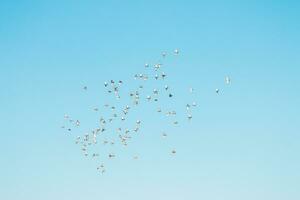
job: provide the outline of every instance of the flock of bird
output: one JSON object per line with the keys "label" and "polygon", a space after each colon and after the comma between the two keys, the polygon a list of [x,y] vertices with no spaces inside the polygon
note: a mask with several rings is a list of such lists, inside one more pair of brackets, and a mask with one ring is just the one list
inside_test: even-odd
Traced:
{"label": "flock of bird", "polygon": [[[108,94],[115,98],[121,105],[123,102],[123,106],[111,105],[107,103],[103,105],[103,108],[94,107],[92,111],[97,112],[103,109],[108,116],[99,116],[97,127],[91,129],[87,132],[75,138],[75,142],[80,148],[85,157],[90,157],[97,160],[98,164],[96,168],[101,174],[106,172],[105,164],[103,162],[101,158],[112,159],[116,158],[116,154],[111,152],[99,152],[100,148],[99,145],[108,145],[112,147],[116,145],[121,145],[126,147],[129,143],[141,129],[143,123],[141,118],[134,121],[134,125],[129,128],[123,123],[127,121],[132,110],[138,110],[139,113],[143,113],[138,108],[141,103],[148,105],[157,106],[153,109],[158,113],[171,118],[171,125],[175,126],[179,124],[178,119],[176,121],[177,111],[164,109],[159,104],[160,101],[173,99],[174,95],[173,91],[170,86],[164,83],[168,76],[162,69],[163,64],[160,62],[152,65],[146,63],[144,66],[146,73],[135,74],[133,77],[138,83],[137,87],[129,92],[124,94],[121,92],[123,84],[124,84],[122,80],[115,81],[115,80],[104,82],[103,86]],[[81,126],[81,122],[70,117],[69,115],[65,114],[64,117],[64,125],[60,127],[68,131],[72,133],[73,129]],[[191,121],[193,117],[192,112],[197,106],[197,103],[194,101],[186,104],[186,120]],[[150,82],[153,81],[160,87],[153,88],[149,92],[145,90],[146,82]],[[170,56],[178,56],[180,51],[176,48]],[[225,79],[225,84],[230,84],[230,77],[226,76]],[[165,138],[169,137],[166,132],[162,131],[161,137]],[[176,149],[171,149],[169,154],[174,155],[176,154]],[[163,60],[167,57],[167,53],[163,52],[161,56]],[[190,87],[188,90],[189,94],[194,92],[194,88]],[[136,154],[131,157],[135,160],[140,159]],[[88,87],[84,85],[83,90],[88,92]],[[220,90],[217,88],[214,93],[219,94]],[[129,103],[125,102],[126,96],[129,100]],[[110,125],[114,123],[114,127]]]}

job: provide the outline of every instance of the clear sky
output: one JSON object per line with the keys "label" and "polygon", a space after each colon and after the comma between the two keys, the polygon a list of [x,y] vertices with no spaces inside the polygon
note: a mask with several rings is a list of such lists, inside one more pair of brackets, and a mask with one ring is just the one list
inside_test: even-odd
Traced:
{"label": "clear sky", "polygon": [[[300,174],[300,93],[300,2],[292,0],[282,1],[277,0],[243,1],[220,0],[202,1],[153,0],[149,1],[102,1],[46,0],[42,1],[0,0],[0,7],[0,112],[1,129],[0,152],[0,200],[52,200],[56,199],[73,200],[94,199],[117,200],[164,199],[181,200],[185,199],[196,200],[283,200],[300,200]],[[126,88],[133,88],[132,75],[142,69],[145,62],[156,62],[163,50],[169,52],[180,48],[180,56],[170,58],[168,69],[170,84],[178,94],[172,104],[176,107],[184,105],[189,97],[185,93],[190,85],[196,89],[193,97],[199,104],[191,124],[180,124],[178,129],[171,130],[169,142],[158,138],[163,123],[153,116],[150,110],[143,110],[140,117],[149,121],[128,151],[139,153],[140,160],[130,160],[130,154],[119,149],[116,153],[122,154],[108,164],[107,171],[103,176],[97,174],[94,163],[82,156],[71,135],[60,129],[65,112],[88,123],[96,117],[89,109],[106,101],[107,96],[103,89],[103,82],[112,79],[122,79]],[[226,75],[232,77],[232,84],[227,88],[223,82]],[[169,156],[170,148],[176,148],[177,156]],[[81,90],[85,84],[89,87],[87,95]],[[220,87],[219,96],[213,91]]]}

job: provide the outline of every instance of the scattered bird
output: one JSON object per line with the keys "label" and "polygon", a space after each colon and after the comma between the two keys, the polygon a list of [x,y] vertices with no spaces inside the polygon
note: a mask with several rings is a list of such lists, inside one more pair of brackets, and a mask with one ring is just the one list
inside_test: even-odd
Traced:
{"label": "scattered bird", "polygon": [[[123,95],[123,87],[127,86],[123,80],[111,80],[107,82],[104,82],[104,88],[110,96],[113,96],[117,98],[117,103],[110,102],[110,101],[104,104],[103,115],[98,118],[99,120],[95,128],[90,128],[88,132],[76,137],[75,142],[79,147],[84,156],[88,158],[92,158],[96,160],[102,160],[102,158],[107,158],[111,159],[116,157],[114,153],[105,154],[106,151],[101,151],[101,148],[114,148],[120,145],[125,147],[131,144],[132,140],[137,139],[137,133],[142,131],[142,127],[147,123],[147,118],[151,120],[151,116],[144,119],[140,118],[130,125],[131,113],[137,111],[143,114],[144,110],[139,108],[143,102],[150,102],[146,104],[149,107],[154,106],[154,112],[156,112],[163,118],[159,118],[164,124],[163,119],[167,117],[172,118],[171,124],[176,125],[180,123],[174,119],[182,113],[173,110],[166,112],[162,112],[162,110],[169,110],[168,106],[176,105],[174,101],[178,98],[172,98],[175,90],[171,92],[169,88],[173,88],[166,84],[167,73],[162,72],[162,68],[168,70],[164,63],[157,63],[151,66],[147,63],[144,64],[146,73],[136,73],[133,78],[138,82],[136,87],[126,94],[130,101],[131,102],[126,102],[120,95],[121,90]],[[68,114],[64,114],[65,123],[61,128],[71,133],[81,130],[81,121],[71,119]],[[186,116],[189,122],[193,119],[193,112],[197,106],[196,101],[192,101],[186,104]],[[104,164],[102,164],[96,168],[102,174],[106,172]],[[162,138],[172,137],[172,135],[167,135],[164,131],[160,134]],[[232,80],[227,76],[225,76],[225,83],[230,84]],[[148,84],[154,84],[150,88],[154,88],[152,92],[147,90],[148,88]],[[190,87],[188,92],[192,93],[194,92],[194,88]],[[179,56],[179,50],[175,49],[174,54]],[[162,57],[166,58],[167,52],[162,52]],[[176,154],[176,151],[174,148],[171,152],[172,156]],[[136,160],[139,158],[136,154],[132,159]],[[100,111],[97,107],[90,111]],[[219,88],[214,91],[219,95]],[[164,101],[168,101],[166,103],[167,107],[164,107]],[[84,86],[83,89],[87,90],[88,86]],[[147,91],[149,95],[144,98]],[[78,127],[72,131],[73,126]],[[162,60],[167,62],[167,59]],[[99,152],[94,151],[99,150]]]}

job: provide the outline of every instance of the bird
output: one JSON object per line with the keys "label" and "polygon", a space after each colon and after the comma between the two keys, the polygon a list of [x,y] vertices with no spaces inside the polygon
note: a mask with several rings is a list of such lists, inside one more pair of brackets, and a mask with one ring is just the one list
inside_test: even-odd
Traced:
{"label": "bird", "polygon": [[175,49],[174,52],[175,55],[178,55],[179,54],[179,50],[177,49]]}
{"label": "bird", "polygon": [[192,107],[188,104],[186,106],[187,111],[188,110]]}
{"label": "bird", "polygon": [[109,154],[108,158],[109,157],[110,158],[114,158],[116,156],[113,154]]}
{"label": "bird", "polygon": [[151,100],[151,96],[148,95],[147,98],[148,102],[149,101]]}
{"label": "bird", "polygon": [[230,84],[231,80],[230,77],[226,76],[225,78],[225,82],[227,85]]}

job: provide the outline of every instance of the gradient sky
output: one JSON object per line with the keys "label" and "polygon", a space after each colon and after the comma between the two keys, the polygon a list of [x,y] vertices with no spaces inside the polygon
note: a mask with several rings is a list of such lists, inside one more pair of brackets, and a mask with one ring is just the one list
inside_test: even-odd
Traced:
{"label": "gradient sky", "polygon": [[[73,200],[99,199],[112,200],[161,200],[169,199],[212,200],[300,200],[300,174],[300,93],[300,2],[291,0],[283,1],[276,0],[228,1],[215,0],[209,1],[157,1],[78,1],[46,0],[42,1],[0,0],[0,82],[2,89],[0,95],[1,138],[0,143],[0,198],[4,200],[52,200],[56,199]],[[170,52],[177,48],[181,50],[178,58],[170,58],[168,69],[170,85],[179,92],[172,105],[178,107],[184,105],[188,98],[185,93],[190,85],[195,88],[194,98],[200,106],[195,110],[193,123],[183,124],[177,129],[172,131],[170,141],[161,142],[159,130],[164,124],[153,117],[150,110],[144,110],[141,114],[150,121],[128,151],[138,152],[141,158],[135,162],[130,157],[130,153],[126,153],[110,162],[106,173],[102,176],[97,174],[94,163],[82,157],[71,136],[60,129],[64,114],[68,113],[88,122],[96,118],[90,108],[107,100],[103,88],[103,82],[112,79],[121,79],[128,83],[125,87],[133,88],[132,75],[142,69],[145,62],[156,62],[162,51]],[[232,86],[226,87],[223,80],[227,74],[232,78]],[[175,157],[169,156],[168,151],[174,147],[178,152]],[[88,94],[84,94],[82,88],[85,84],[89,87]],[[220,96],[214,93],[215,88],[221,88]]]}

